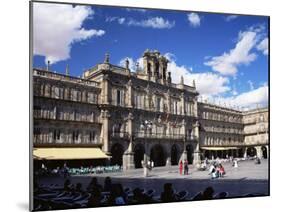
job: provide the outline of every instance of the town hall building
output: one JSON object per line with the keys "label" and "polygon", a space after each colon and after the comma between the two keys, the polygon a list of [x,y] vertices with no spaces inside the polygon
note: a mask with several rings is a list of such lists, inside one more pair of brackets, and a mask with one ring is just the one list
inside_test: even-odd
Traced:
{"label": "town hall building", "polygon": [[179,84],[172,83],[171,74],[168,70],[168,59],[156,51],[146,50],[143,55],[143,65],[135,71],[130,70],[128,59],[125,63],[125,68],[110,63],[110,55],[106,54],[104,62],[86,70],[81,77],[70,76],[68,66],[64,74],[55,73],[48,64],[46,69],[33,68],[33,156],[35,160],[101,160],[105,163],[122,165],[124,170],[142,167],[143,160],[153,161],[155,166],[164,166],[177,165],[180,159],[187,159],[189,163],[197,163],[204,158],[245,157],[249,156],[268,157],[268,108],[258,108],[247,112],[198,101],[199,94],[196,88],[196,81],[191,85],[186,85],[182,77]]}

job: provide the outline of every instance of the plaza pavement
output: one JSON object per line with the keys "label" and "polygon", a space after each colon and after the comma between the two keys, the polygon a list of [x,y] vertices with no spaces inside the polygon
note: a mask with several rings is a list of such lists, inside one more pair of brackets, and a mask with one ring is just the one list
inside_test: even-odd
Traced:
{"label": "plaza pavement", "polygon": [[[226,191],[229,193],[229,197],[236,197],[249,194],[264,195],[269,195],[268,172],[268,160],[262,160],[260,165],[256,165],[253,160],[248,161],[241,161],[238,168],[234,168],[231,163],[223,163],[226,171],[226,176],[218,179],[211,179],[210,175],[208,175],[208,171],[197,171],[193,166],[189,166],[189,175],[185,176],[179,175],[178,166],[166,167],[156,167],[149,173],[149,177],[145,178],[143,175],[143,169],[137,169],[124,172],[105,174],[96,174],[75,176],[71,176],[70,181],[74,184],[78,182],[82,183],[84,189],[86,188],[93,176],[97,177],[99,183],[102,185],[106,176],[110,176],[113,183],[121,183],[124,188],[128,187],[132,189],[138,187],[146,189],[155,189],[156,195],[160,195],[163,190],[163,185],[168,182],[173,184],[173,188],[177,191],[185,190],[189,192],[189,198],[192,198],[196,194],[209,186],[213,187],[216,193]],[[54,183],[62,185],[64,180],[63,178],[54,177],[56,178],[41,179],[40,181],[44,183]]]}
{"label": "plaza pavement", "polygon": [[[268,160],[262,160],[261,164],[257,165],[254,162],[254,160],[250,160],[248,161],[240,161],[238,168],[234,168],[230,162],[223,163],[226,173],[225,177],[218,180],[239,179],[241,180],[246,179],[259,179],[261,180],[268,179]],[[179,173],[178,166],[162,167],[155,167],[149,172],[149,176],[146,178],[155,179],[210,179],[210,175],[208,175],[208,170],[204,171],[198,171],[193,165],[189,165],[189,175],[180,175]],[[131,179],[145,178],[143,174],[143,169],[142,168],[138,169],[130,170],[110,174],[111,177],[118,178],[133,178]],[[95,176],[108,176],[108,174],[98,174]],[[92,174],[89,176],[93,176]]]}

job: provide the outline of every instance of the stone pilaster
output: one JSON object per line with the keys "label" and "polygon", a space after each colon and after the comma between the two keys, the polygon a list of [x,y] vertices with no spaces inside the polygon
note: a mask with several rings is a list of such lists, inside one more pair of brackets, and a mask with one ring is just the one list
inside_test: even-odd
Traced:
{"label": "stone pilaster", "polygon": [[104,75],[103,77],[102,84],[102,104],[109,104],[109,84],[108,80],[109,76],[108,75]]}
{"label": "stone pilaster", "polygon": [[195,96],[194,101],[193,108],[194,106],[193,111],[193,116],[198,117],[198,105],[197,96],[196,98]]}
{"label": "stone pilaster", "polygon": [[244,151],[244,158],[247,158],[247,148],[245,146]]}
{"label": "stone pilaster", "polygon": [[167,101],[167,111],[165,112],[170,113],[171,113],[171,101],[170,90],[168,90],[166,95]]}
{"label": "stone pilaster", "polygon": [[134,161],[133,144],[133,114],[130,112],[127,118],[128,125],[128,129],[129,141],[128,147],[123,156],[123,170],[134,169],[135,167]]}
{"label": "stone pilaster", "polygon": [[261,146],[256,146],[258,147],[255,147],[257,151],[257,157],[262,158],[263,156],[263,154]]}
{"label": "stone pilaster", "polygon": [[132,83],[131,78],[128,82],[127,87],[128,85],[128,107],[133,107],[133,102],[132,104],[133,98]]}
{"label": "stone pilaster", "polygon": [[106,154],[110,154],[109,149],[109,121],[110,115],[108,110],[104,110],[103,112],[102,110],[102,114],[103,130],[102,132],[103,136],[103,150]]}
{"label": "stone pilaster", "polygon": [[185,115],[185,110],[186,112],[185,107],[185,96],[183,91],[181,94],[181,102],[180,100],[181,104],[181,115]]}
{"label": "stone pilaster", "polygon": [[195,140],[194,150],[193,157],[193,164],[195,164],[195,165],[199,163],[200,163],[201,160],[200,157],[201,152],[200,154],[199,138],[199,123],[197,120],[196,122],[193,127],[194,127],[194,135],[196,139]]}
{"label": "stone pilaster", "polygon": [[167,152],[166,166],[169,166],[167,167],[171,166],[171,145],[168,145]]}

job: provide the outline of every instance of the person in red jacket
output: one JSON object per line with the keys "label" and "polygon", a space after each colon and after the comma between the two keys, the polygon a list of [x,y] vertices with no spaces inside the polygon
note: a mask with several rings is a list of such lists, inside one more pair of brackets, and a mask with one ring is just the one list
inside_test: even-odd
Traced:
{"label": "person in red jacket", "polygon": [[182,159],[179,164],[179,170],[181,176],[182,174],[183,168],[183,164]]}

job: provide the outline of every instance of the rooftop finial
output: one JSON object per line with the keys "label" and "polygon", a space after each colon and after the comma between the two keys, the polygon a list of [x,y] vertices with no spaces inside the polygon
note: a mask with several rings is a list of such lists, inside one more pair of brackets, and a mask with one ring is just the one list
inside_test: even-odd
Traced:
{"label": "rooftop finial", "polygon": [[193,87],[196,87],[194,78],[193,81]]}
{"label": "rooftop finial", "polygon": [[69,65],[67,63],[65,73],[68,77],[69,75]]}
{"label": "rooftop finial", "polygon": [[110,56],[108,52],[107,54],[106,52],[105,57],[104,63],[109,63],[109,58]]}
{"label": "rooftop finial", "polygon": [[170,83],[172,82],[171,76],[171,72],[168,72],[168,75],[167,82]]}
{"label": "rooftop finial", "polygon": [[129,67],[129,62],[128,58],[126,58],[125,63],[125,67],[128,71]]}
{"label": "rooftop finial", "polygon": [[183,86],[184,82],[184,78],[185,77],[181,76],[180,84],[182,84]]}
{"label": "rooftop finial", "polygon": [[50,69],[50,61],[48,59],[47,64],[47,71],[51,70]]}
{"label": "rooftop finial", "polygon": [[135,65],[136,67],[136,71],[140,70],[139,69],[139,63],[137,61]]}

